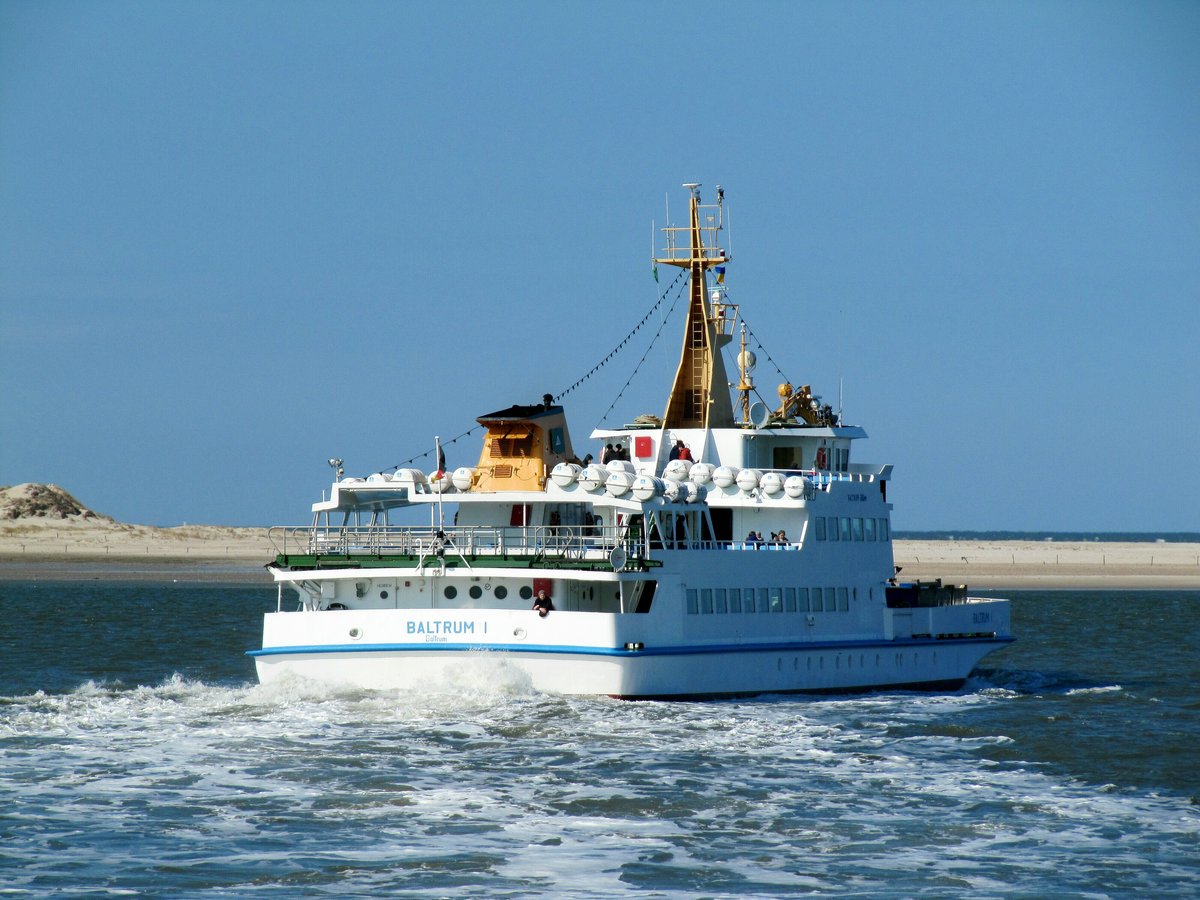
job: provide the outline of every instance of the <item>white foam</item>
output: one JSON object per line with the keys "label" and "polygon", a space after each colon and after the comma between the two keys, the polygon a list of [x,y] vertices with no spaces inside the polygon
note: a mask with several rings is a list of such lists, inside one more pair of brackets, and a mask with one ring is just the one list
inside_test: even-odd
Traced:
{"label": "white foam", "polygon": [[[175,676],[154,687],[88,683],[67,694],[9,698],[0,708],[0,805],[7,809],[11,835],[5,849],[22,865],[21,887],[58,869],[77,872],[79,883],[122,883],[143,869],[274,872],[281,880],[299,858],[316,867],[339,867],[339,887],[348,893],[384,893],[411,884],[423,863],[485,857],[498,891],[616,896],[688,894],[688,885],[730,884],[725,896],[781,893],[802,890],[912,893],[937,878],[966,892],[1035,892],[1068,867],[1112,865],[1158,877],[1185,871],[1200,819],[1183,800],[1083,784],[1036,763],[1000,762],[983,755],[998,745],[1019,753],[1011,735],[962,724],[975,712],[1029,697],[996,687],[945,695],[902,694],[710,704],[642,703],[539,695],[494,659],[480,658],[424,692],[368,692],[288,679],[268,685],[214,686]],[[130,859],[104,851],[117,832]],[[63,843],[52,859],[44,849],[51,840]]]}
{"label": "white foam", "polygon": [[1123,691],[1123,687],[1119,685],[1110,685],[1106,686],[1100,686],[1094,687],[1073,689],[1066,691],[1066,696],[1077,696],[1093,694],[1100,694]]}

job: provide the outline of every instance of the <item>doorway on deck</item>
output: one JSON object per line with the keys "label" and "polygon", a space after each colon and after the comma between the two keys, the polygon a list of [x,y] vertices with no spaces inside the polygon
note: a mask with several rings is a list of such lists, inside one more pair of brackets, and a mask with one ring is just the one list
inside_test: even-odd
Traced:
{"label": "doorway on deck", "polygon": [[711,517],[715,534],[713,538],[716,542],[733,542],[733,510],[729,508],[710,508]]}

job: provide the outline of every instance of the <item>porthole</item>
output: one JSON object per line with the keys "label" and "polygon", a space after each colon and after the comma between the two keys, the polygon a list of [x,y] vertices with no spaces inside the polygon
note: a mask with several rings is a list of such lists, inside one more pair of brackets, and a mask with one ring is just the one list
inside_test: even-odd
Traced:
{"label": "porthole", "polygon": [[502,585],[497,585],[494,591],[494,594],[497,599],[505,599],[507,595],[508,591],[506,587]]}
{"label": "porthole", "polygon": [[447,586],[444,590],[444,597],[447,599],[454,599],[457,595],[457,591],[456,587],[452,586]]}
{"label": "porthole", "polygon": [[477,585],[472,585],[469,590],[469,594],[472,599],[479,599],[482,595],[482,589]]}
{"label": "porthole", "polygon": [[524,600],[528,600],[532,598],[533,594],[532,587],[525,585],[520,588],[519,595]]}
{"label": "porthole", "polygon": [[386,590],[380,590],[380,598],[384,600],[388,599],[390,593]]}

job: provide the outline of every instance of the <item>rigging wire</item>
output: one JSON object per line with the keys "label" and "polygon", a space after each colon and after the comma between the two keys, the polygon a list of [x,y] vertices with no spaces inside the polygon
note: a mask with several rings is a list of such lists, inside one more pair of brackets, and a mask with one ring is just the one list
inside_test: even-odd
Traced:
{"label": "rigging wire", "polygon": [[[791,384],[791,381],[780,366],[770,354],[760,337],[751,328],[743,314],[742,323],[746,329],[746,333],[752,342],[752,346],[759,351],[768,360],[784,383]],[[757,384],[751,388],[754,395],[770,408],[776,403],[776,399],[769,399],[761,394]],[[726,350],[726,357],[733,365],[737,365],[736,356],[733,355],[732,343]],[[813,395],[819,400],[820,395]]]}
{"label": "rigging wire", "polygon": [[[773,367],[783,382],[791,384],[790,380],[779,365],[771,355],[759,337],[750,326],[744,314],[742,314],[741,320],[746,329],[747,335],[751,339],[753,348],[757,349]],[[727,361],[736,368],[738,364],[733,343],[726,347],[725,352]],[[774,400],[769,400],[759,392],[758,385],[754,385],[751,392],[769,407],[773,406]]]}
{"label": "rigging wire", "polygon": [[[755,346],[763,353],[779,375],[785,382],[789,380],[786,375],[770,354],[764,345],[761,340],[747,324],[747,333],[753,341]],[[745,320],[743,316],[743,324]]]}
{"label": "rigging wire", "polygon": [[[661,293],[655,303],[636,325],[595,365],[586,373],[554,397],[557,402],[578,388],[612,360],[648,322],[653,314],[660,308],[672,290],[689,271],[681,269],[674,279]],[[603,424],[639,372],[671,317],[683,292],[680,286],[643,355],[609,407],[600,418],[596,428]],[[742,321],[754,348],[761,352],[784,382],[789,382],[788,377],[770,353],[757,333],[751,328],[743,314]],[[431,449],[388,468],[393,471],[432,456],[435,451]],[[442,446],[448,446],[481,430],[483,426],[476,424],[460,434],[444,442]],[[773,403],[761,394],[756,384],[752,391],[758,398],[769,406]],[[736,363],[735,359],[729,356],[732,352],[731,345],[725,351],[731,363]]]}
{"label": "rigging wire", "polygon": [[[671,284],[667,286],[659,296],[657,301],[645,315],[623,339],[618,345],[587,373],[555,397],[556,400],[560,400],[583,383],[606,364],[648,321],[655,311],[659,309],[669,292],[682,277],[687,274],[687,270],[681,269]],[[666,315],[663,319],[663,324],[669,318],[679,295],[677,295]],[[659,334],[663,328],[660,323]]]}
{"label": "rigging wire", "polygon": [[[608,408],[601,416],[595,428],[599,428],[605,421],[636,376],[649,355],[674,311],[679,299],[682,295],[684,285],[681,285],[650,343],[630,375]],[[660,305],[666,294],[686,272],[682,270],[660,298],[656,306]]]}
{"label": "rigging wire", "polygon": [[[688,270],[682,268],[674,279],[660,294],[654,305],[622,340],[617,344],[594,366],[585,374],[553,398],[558,401],[579,387],[614,358],[649,320],[654,313],[659,309],[670,292],[683,277],[688,274]],[[675,307],[682,292],[681,287],[672,302],[649,346],[612,404],[600,419],[601,424],[621,398],[622,394],[637,374],[661,334]],[[436,452],[431,449],[381,471],[394,471],[431,456]],[[483,426],[477,424],[462,433],[444,442],[442,446],[449,446],[481,429]]]}

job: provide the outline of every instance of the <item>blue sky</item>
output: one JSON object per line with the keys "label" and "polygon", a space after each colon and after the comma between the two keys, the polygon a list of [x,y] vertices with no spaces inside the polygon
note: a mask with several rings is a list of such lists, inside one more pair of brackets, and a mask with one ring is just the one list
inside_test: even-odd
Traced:
{"label": "blue sky", "polygon": [[[303,524],[330,475],[325,459],[340,455],[353,475],[393,466],[471,428],[477,415],[563,391],[615,346],[657,299],[649,263],[651,222],[684,209],[686,181],[724,185],[733,223],[730,294],[789,380],[809,384],[870,434],[855,458],[895,464],[895,528],[1200,531],[1200,3],[592,3],[0,2],[0,483],[57,482],[95,509],[135,523]],[[600,372],[563,400],[580,449],[645,353],[653,329],[644,329]],[[680,347],[679,312],[604,424],[662,411]],[[446,448],[450,466],[476,462],[479,432]],[[768,397],[779,379],[765,361],[756,376]]]}

